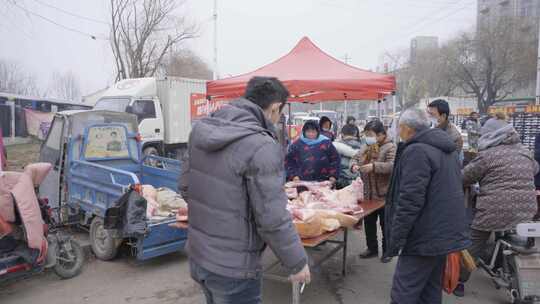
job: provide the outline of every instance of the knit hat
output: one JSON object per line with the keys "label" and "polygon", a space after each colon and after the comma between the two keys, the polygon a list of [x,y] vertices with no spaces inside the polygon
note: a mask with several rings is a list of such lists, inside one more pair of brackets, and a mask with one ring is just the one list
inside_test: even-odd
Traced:
{"label": "knit hat", "polygon": [[509,124],[504,120],[503,120],[495,118],[491,118],[482,126],[481,131],[481,135],[487,134],[488,133],[493,132],[507,126]]}

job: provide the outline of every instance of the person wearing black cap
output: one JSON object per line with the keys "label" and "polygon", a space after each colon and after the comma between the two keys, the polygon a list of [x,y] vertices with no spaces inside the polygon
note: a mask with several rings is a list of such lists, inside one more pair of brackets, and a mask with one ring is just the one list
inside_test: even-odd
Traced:
{"label": "person wearing black cap", "polygon": [[333,124],[331,120],[326,116],[322,116],[320,119],[319,123],[320,133],[328,138],[332,141],[336,140],[335,139],[335,135],[332,131],[332,126]]}
{"label": "person wearing black cap", "polygon": [[353,116],[348,116],[346,121],[346,125],[344,126],[350,126],[348,127],[355,130],[355,133],[354,135],[359,141],[360,137],[360,132],[356,124],[356,118]]}
{"label": "person wearing black cap", "polygon": [[333,145],[330,139],[321,133],[319,126],[315,121],[309,121],[304,124],[300,138],[291,145],[287,154],[285,163],[288,180],[322,181],[329,180],[334,182],[339,178],[340,164],[340,157],[336,149]]}

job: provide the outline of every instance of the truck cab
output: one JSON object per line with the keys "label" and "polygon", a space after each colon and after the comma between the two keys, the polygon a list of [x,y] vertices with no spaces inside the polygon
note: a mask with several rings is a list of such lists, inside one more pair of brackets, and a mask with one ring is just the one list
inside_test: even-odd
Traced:
{"label": "truck cab", "polygon": [[185,151],[191,127],[191,96],[195,94],[206,95],[206,82],[202,80],[174,77],[164,77],[162,78],[137,78],[121,80],[106,91],[96,104],[94,109],[130,113],[136,115],[140,134],[142,138],[142,150],[144,155],[159,155],[179,158]]}
{"label": "truck cab", "polygon": [[164,139],[164,122],[161,105],[157,92],[154,78],[143,78],[139,79],[127,79],[116,84],[105,93],[103,97],[99,99],[93,110],[102,110],[131,113],[137,116],[138,126],[143,145],[143,153],[146,155],[151,154],[158,155],[160,146]]}

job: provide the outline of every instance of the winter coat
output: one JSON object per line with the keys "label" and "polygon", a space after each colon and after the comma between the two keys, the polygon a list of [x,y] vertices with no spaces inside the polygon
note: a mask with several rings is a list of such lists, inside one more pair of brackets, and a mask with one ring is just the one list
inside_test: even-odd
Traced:
{"label": "winter coat", "polygon": [[[535,149],[534,151],[535,159],[540,165],[540,133],[538,133],[535,138]],[[538,172],[535,177],[535,185],[537,190],[540,190],[540,172]]]}
{"label": "winter coat", "polygon": [[364,182],[365,197],[369,199],[380,199],[385,198],[388,189],[393,168],[396,151],[396,146],[391,140],[387,139],[380,147],[378,145],[368,146],[367,149],[359,153],[352,161],[351,166],[356,165],[361,166],[367,164],[373,164],[373,172],[366,174],[362,174],[362,178]]}
{"label": "winter coat", "polygon": [[343,188],[349,185],[352,181],[358,177],[358,174],[351,171],[351,163],[353,158],[358,152],[361,149],[362,145],[356,138],[356,137],[346,137],[348,138],[338,140],[333,142],[334,147],[335,147],[339,154],[341,159],[340,164],[340,177],[338,183],[338,188]]}
{"label": "winter coat", "polygon": [[322,181],[327,180],[331,177],[338,179],[340,175],[340,156],[330,140],[324,136],[318,136],[320,138],[311,143],[307,143],[305,138],[302,137],[295,141],[289,148],[285,163],[287,174],[287,179],[290,180],[297,176],[302,180],[309,181]]}
{"label": "winter coat", "polygon": [[456,146],[447,133],[437,128],[419,131],[410,141],[400,144],[396,156],[392,179],[386,201],[385,211],[385,217],[388,246],[387,256],[395,256],[401,251],[401,255],[428,256],[435,256],[444,255],[467,248],[470,244],[467,235],[467,227],[460,167],[457,156]]}
{"label": "winter coat", "polygon": [[455,125],[448,121],[444,124],[437,127],[445,131],[456,145],[458,153],[458,154],[462,152],[463,146],[463,140],[462,136],[460,132]]}
{"label": "winter coat", "polygon": [[507,126],[496,131],[482,136],[479,141],[479,154],[463,169],[464,185],[470,185],[478,182],[480,186],[480,191],[477,197],[472,228],[483,231],[503,231],[515,228],[518,223],[532,220],[537,210],[534,181],[534,176],[538,169],[538,165],[531,154],[520,142],[519,136],[511,125]]}
{"label": "winter coat", "polygon": [[335,139],[335,134],[331,131],[326,131],[321,129],[321,134],[326,137],[332,141],[336,140]]}
{"label": "winter coat", "polygon": [[188,216],[189,220],[188,239],[186,246],[189,258],[199,266],[213,273],[230,278],[254,278],[261,274],[261,256],[267,243],[289,273],[297,273],[307,264],[307,257],[289,212],[286,210],[287,198],[283,187],[285,179],[282,150],[275,137],[273,126],[265,117],[261,108],[247,99],[238,99],[223,107],[218,111],[194,124],[189,141],[187,158],[184,162],[179,183],[180,191],[189,204]]}

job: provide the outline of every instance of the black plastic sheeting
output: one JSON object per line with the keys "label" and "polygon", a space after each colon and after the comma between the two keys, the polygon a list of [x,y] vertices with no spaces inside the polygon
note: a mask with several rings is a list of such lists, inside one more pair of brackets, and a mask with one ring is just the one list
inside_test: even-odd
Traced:
{"label": "black plastic sheeting", "polygon": [[6,105],[1,105],[0,103],[0,126],[2,133],[3,137],[7,137],[10,136],[11,132],[11,110],[10,106]]}
{"label": "black plastic sheeting", "polygon": [[16,116],[15,123],[15,135],[18,137],[26,137],[29,135],[27,130],[26,121],[25,111],[23,107],[16,106],[15,109],[15,118]]}

